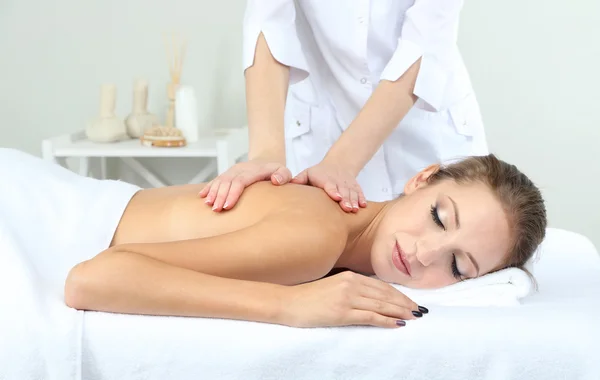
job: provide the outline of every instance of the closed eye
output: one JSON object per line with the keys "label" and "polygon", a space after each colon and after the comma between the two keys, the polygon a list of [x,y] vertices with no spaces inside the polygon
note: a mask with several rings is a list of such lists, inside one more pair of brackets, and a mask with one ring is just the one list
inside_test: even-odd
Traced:
{"label": "closed eye", "polygon": [[[453,252],[452,256],[451,269],[452,274],[456,279],[461,280],[463,279],[463,276],[458,269],[457,264],[456,256]],[[433,221],[441,228],[445,230],[447,230],[446,229],[440,218],[438,214],[438,208],[436,204],[435,206],[431,206],[431,210],[430,211]]]}
{"label": "closed eye", "polygon": [[438,212],[438,207],[436,204],[435,206],[431,206],[431,210],[430,211],[433,221],[441,228],[445,230],[446,230],[445,226],[444,225],[439,217]]}
{"label": "closed eye", "polygon": [[453,252],[452,257],[452,259],[451,268],[453,276],[457,279],[461,281],[462,281],[463,277],[459,270],[458,271],[456,256]]}

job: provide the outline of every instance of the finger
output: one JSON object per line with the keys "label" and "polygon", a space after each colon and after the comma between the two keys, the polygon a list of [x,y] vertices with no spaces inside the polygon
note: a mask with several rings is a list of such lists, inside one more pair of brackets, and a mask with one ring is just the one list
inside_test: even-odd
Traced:
{"label": "finger", "polygon": [[417,318],[410,309],[391,303],[367,297],[356,297],[352,302],[352,308],[359,310],[370,311],[378,314],[396,319],[407,320],[411,320]]}
{"label": "finger", "polygon": [[[359,280],[365,286],[361,288],[361,295],[369,297],[377,297],[382,300],[388,302],[392,302],[399,305],[404,306],[414,311],[419,311],[419,305],[400,291],[388,283],[366,276],[360,276]],[[369,289],[375,289],[381,292],[378,297],[375,293],[369,292]]]}
{"label": "finger", "polygon": [[231,181],[226,181],[228,182],[222,182],[219,186],[218,192],[215,201],[214,201],[212,210],[217,212],[221,211],[226,199],[229,192],[231,185]]}
{"label": "finger", "polygon": [[271,179],[272,183],[275,185],[282,185],[288,183],[292,179],[291,176],[291,172],[285,167],[280,167],[272,174]]}
{"label": "finger", "polygon": [[221,180],[217,179],[211,182],[211,184],[210,189],[206,197],[205,203],[209,205],[213,205],[213,204],[218,192],[220,184],[220,181]]}
{"label": "finger", "polygon": [[265,176],[253,174],[252,175],[246,174],[242,174],[235,177],[231,182],[231,186],[228,193],[227,197],[223,205],[223,209],[227,209],[228,210],[234,207],[237,203],[243,192],[248,186],[257,182],[265,180]]}
{"label": "finger", "polygon": [[212,180],[211,182],[207,183],[201,190],[198,194],[199,197],[203,198],[207,196],[212,184]]}
{"label": "finger", "polygon": [[342,196],[342,200],[340,201],[340,205],[344,211],[349,212],[353,211],[352,210],[352,206],[350,202],[350,190],[346,187],[340,187],[338,184],[338,188],[339,192]]}
{"label": "finger", "polygon": [[244,180],[240,177],[236,177],[232,182],[227,195],[225,201],[223,205],[223,209],[226,210],[232,209],[238,201],[246,186],[247,186]]}
{"label": "finger", "polygon": [[353,212],[357,212],[359,208],[358,201],[358,194],[356,190],[350,190],[350,201],[352,206]]}
{"label": "finger", "polygon": [[367,203],[366,198],[364,195],[364,194],[360,188],[358,191],[358,198],[359,206],[365,208],[363,207],[367,207]]}
{"label": "finger", "polygon": [[304,170],[291,180],[291,183],[301,184],[305,185],[308,184],[308,171],[306,170]]}
{"label": "finger", "polygon": [[352,310],[348,316],[348,324],[355,325],[368,325],[377,327],[390,328],[396,328],[401,327],[406,325],[406,322],[392,317],[381,315],[371,311],[359,310]]}
{"label": "finger", "polygon": [[[382,307],[389,304],[388,309],[392,308],[398,314],[386,314],[386,315],[403,319],[414,319],[422,317],[422,313],[418,310],[418,306],[411,301],[403,297],[397,297],[395,294],[369,287],[365,287],[359,290],[360,297],[356,298],[363,298],[374,302],[373,307]],[[380,312],[379,309],[366,308],[365,310]],[[360,308],[361,303],[353,304],[354,308]],[[360,301],[365,303],[367,301]],[[363,303],[362,305],[366,307]]]}
{"label": "finger", "polygon": [[328,182],[324,185],[323,189],[333,200],[338,202],[342,200],[342,197],[338,190],[336,185],[332,182]]}

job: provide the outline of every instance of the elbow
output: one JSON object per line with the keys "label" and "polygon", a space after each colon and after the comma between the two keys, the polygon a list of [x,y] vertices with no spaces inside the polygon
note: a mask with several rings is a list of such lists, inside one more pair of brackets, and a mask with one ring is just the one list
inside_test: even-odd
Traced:
{"label": "elbow", "polygon": [[90,286],[91,279],[86,275],[86,267],[88,263],[82,262],[71,269],[65,281],[64,296],[65,304],[69,307],[79,310],[84,310],[88,307],[87,302],[89,300]]}
{"label": "elbow", "polygon": [[116,250],[111,248],[103,252],[92,259],[80,263],[74,266],[69,272],[65,281],[64,288],[64,301],[67,306],[79,310],[98,310],[104,294],[108,291],[107,284],[111,283],[109,278],[115,263],[116,256],[112,254]]}

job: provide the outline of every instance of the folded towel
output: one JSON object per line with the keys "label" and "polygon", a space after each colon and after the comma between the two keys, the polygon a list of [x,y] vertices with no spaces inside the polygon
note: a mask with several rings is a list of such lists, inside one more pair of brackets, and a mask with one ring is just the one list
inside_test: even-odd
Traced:
{"label": "folded towel", "polygon": [[526,272],[517,268],[508,268],[476,278],[466,280],[438,289],[413,289],[398,285],[393,285],[418,304],[427,305],[454,306],[514,306],[520,304],[520,300],[532,293],[535,284]]}

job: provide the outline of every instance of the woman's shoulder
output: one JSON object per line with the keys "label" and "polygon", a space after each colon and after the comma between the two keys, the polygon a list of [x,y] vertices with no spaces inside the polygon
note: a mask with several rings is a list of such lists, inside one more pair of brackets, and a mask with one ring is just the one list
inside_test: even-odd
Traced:
{"label": "woman's shoulder", "polygon": [[242,196],[247,196],[249,201],[255,202],[258,201],[267,203],[273,207],[273,212],[284,211],[292,211],[299,215],[306,215],[312,218],[320,218],[332,221],[342,221],[342,212],[338,203],[332,200],[324,190],[313,186],[293,184],[289,183],[285,185],[279,186],[274,185],[267,181],[263,181],[254,184],[248,187]]}
{"label": "woman's shoulder", "polygon": [[273,185],[269,182],[263,182],[250,186],[247,190],[248,202],[255,202],[259,200],[268,202],[270,211],[266,217],[280,220],[282,224],[293,224],[307,233],[311,233],[312,238],[337,244],[345,244],[348,233],[343,217],[344,212],[340,207],[338,203],[334,201],[320,188],[305,185],[289,184],[278,186]]}

